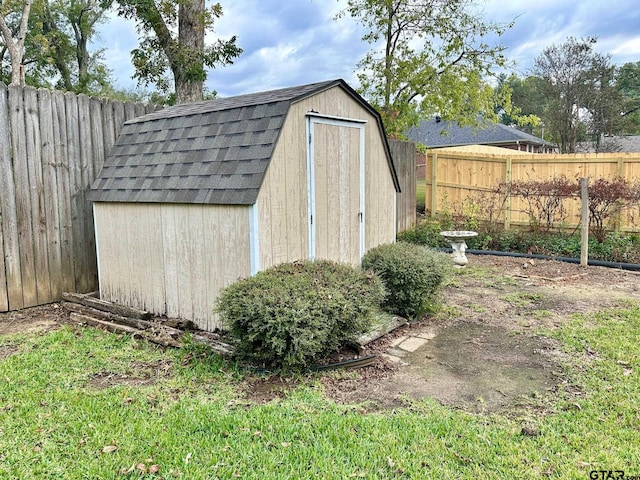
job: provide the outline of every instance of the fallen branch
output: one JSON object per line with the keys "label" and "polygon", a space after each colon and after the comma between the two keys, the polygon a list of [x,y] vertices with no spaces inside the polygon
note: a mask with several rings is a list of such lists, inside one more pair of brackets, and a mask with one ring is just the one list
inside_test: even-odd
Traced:
{"label": "fallen branch", "polygon": [[[118,315],[71,302],[62,302],[63,307],[71,312],[70,316],[77,321],[100,327],[116,333],[125,333],[144,338],[153,343],[179,348],[183,345],[186,332],[182,330],[157,323]],[[233,353],[233,347],[223,342],[193,333],[189,336],[192,340],[209,346],[213,352],[225,357],[230,357]]]}
{"label": "fallen branch", "polygon": [[170,337],[161,337],[150,332],[149,331],[137,329],[133,327],[95,318],[89,315],[79,313],[75,312],[71,312],[70,317],[71,319],[80,323],[84,323],[105,329],[113,333],[128,334],[134,337],[138,337],[143,338],[157,344],[169,347],[175,347],[179,348],[181,346],[181,342]]}
{"label": "fallen branch", "polygon": [[71,293],[66,292],[61,295],[62,299],[68,302],[76,303],[125,317],[137,318],[144,320],[148,320],[152,318],[152,316],[150,312],[120,305],[85,294]]}
{"label": "fallen branch", "polygon": [[70,302],[62,302],[62,306],[68,310],[78,313],[95,317],[104,320],[124,325],[143,330],[147,330],[161,326],[150,321],[142,320],[137,318],[127,317],[90,307],[81,304]]}
{"label": "fallen branch", "polygon": [[408,324],[408,322],[405,318],[386,313],[387,312],[381,312],[375,315],[374,325],[373,328],[356,339],[357,344],[362,347],[380,338],[394,330],[404,325]]}

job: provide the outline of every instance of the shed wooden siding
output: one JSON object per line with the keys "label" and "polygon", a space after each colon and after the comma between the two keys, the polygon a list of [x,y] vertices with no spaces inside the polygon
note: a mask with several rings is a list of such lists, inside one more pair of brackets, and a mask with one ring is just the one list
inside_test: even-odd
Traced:
{"label": "shed wooden siding", "polygon": [[95,203],[94,208],[99,264],[101,298],[118,303],[148,310],[156,314],[193,320],[200,328],[211,330],[220,327],[217,315],[212,312],[218,291],[237,280],[250,275],[250,207],[218,205]]}
{"label": "shed wooden siding", "polygon": [[260,270],[279,263],[309,258],[307,187],[307,143],[306,120],[308,112],[313,111],[321,114],[366,121],[365,138],[365,250],[395,240],[395,189],[376,119],[347,93],[339,87],[335,87],[293,104],[290,108],[264,179],[257,202],[259,212],[260,246]]}

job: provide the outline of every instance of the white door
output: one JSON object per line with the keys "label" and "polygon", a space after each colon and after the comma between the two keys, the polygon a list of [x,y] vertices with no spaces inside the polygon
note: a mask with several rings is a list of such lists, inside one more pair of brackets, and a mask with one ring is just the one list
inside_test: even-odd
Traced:
{"label": "white door", "polygon": [[307,126],[309,135],[308,164],[309,243],[310,247],[309,255],[311,259],[318,258],[327,259],[359,266],[364,250],[364,223],[365,219],[364,202],[364,122],[355,120],[308,116]]}

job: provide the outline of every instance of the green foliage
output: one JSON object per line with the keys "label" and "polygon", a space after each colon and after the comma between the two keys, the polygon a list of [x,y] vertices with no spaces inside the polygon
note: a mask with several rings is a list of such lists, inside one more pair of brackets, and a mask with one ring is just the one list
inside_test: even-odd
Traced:
{"label": "green foliage", "polygon": [[385,310],[409,319],[416,319],[438,306],[438,290],[453,268],[451,259],[448,255],[420,246],[404,242],[393,243],[376,247],[365,254],[362,263],[364,269],[373,271],[381,277],[387,290],[387,294],[382,305]]}
{"label": "green foliage", "polygon": [[350,266],[323,260],[281,264],[249,278],[240,280],[226,288],[218,299],[216,309],[237,342],[236,351],[240,359],[271,367],[295,368],[309,365],[365,331],[370,324],[372,311],[379,305],[384,297],[384,288],[381,281],[372,273],[363,272]]}
{"label": "green foliage", "polygon": [[[544,82],[541,78],[534,76],[529,76],[525,78],[520,78],[514,75],[512,75],[503,80],[505,84],[511,91],[511,102],[514,108],[519,112],[517,116],[513,116],[510,112],[506,111],[501,114],[501,122],[507,125],[518,124],[525,132],[535,135],[539,137],[543,137],[542,127],[540,121],[544,114],[544,106],[546,102],[544,95]],[[521,116],[530,121],[524,122],[520,121]]]}
{"label": "green foliage", "polygon": [[[581,237],[579,232],[549,231],[532,231],[528,229],[515,229],[505,230],[498,224],[489,225],[483,222],[478,230],[479,236],[465,240],[469,249],[525,253],[574,258],[579,258],[581,253]],[[640,233],[625,233],[614,231],[607,231],[601,242],[594,236],[589,239],[589,258],[593,260],[628,263],[640,263]],[[450,246],[439,234],[440,231],[454,228],[449,217],[436,217],[419,222],[414,228],[400,233],[397,240],[435,248],[445,248]]]}
{"label": "green foliage", "polygon": [[136,70],[134,76],[141,85],[155,84],[165,94],[171,93],[171,80],[167,74],[171,70],[177,103],[203,100],[202,87],[207,75],[205,67],[214,67],[229,64],[242,53],[242,49],[236,45],[236,35],[227,40],[218,39],[214,43],[205,45],[205,34],[212,32],[215,21],[222,16],[222,8],[219,2],[205,8],[205,3],[194,0],[184,0],[180,2],[165,0],[156,1],[148,0],[104,0],[105,4],[117,3],[119,16],[136,21],[141,37],[140,46],[132,51],[132,60]]}
{"label": "green foliage", "polygon": [[496,102],[493,88],[485,82],[486,75],[490,74],[493,67],[505,65],[504,47],[491,45],[488,39],[495,34],[500,35],[512,25],[501,25],[486,21],[476,12],[474,3],[461,0],[416,2],[412,0],[349,0],[346,7],[338,16],[350,15],[365,28],[363,39],[373,47],[357,65],[362,94],[381,112],[388,132],[391,136],[400,137],[422,117],[438,112],[446,119],[453,119],[464,125],[473,122],[479,113],[494,119],[493,107]]}
{"label": "green foliage", "polygon": [[[611,64],[609,55],[603,55],[595,51],[596,38],[590,37],[579,39],[570,36],[565,43],[548,47],[535,59],[534,74],[544,80],[545,111],[543,118],[556,143],[559,144],[561,153],[573,153],[577,151],[578,143],[587,139],[587,132],[596,139],[596,148],[601,134],[610,133],[614,123],[619,127],[622,97],[614,84],[614,76],[615,68]],[[585,120],[584,110],[589,112],[589,121]]]}
{"label": "green foliage", "polygon": [[633,63],[626,63],[619,69],[616,81],[616,85],[623,97],[623,111],[624,122],[623,133],[636,135],[640,134],[640,61]]}
{"label": "green foliage", "polygon": [[[24,40],[24,63],[26,84],[37,87],[52,88],[86,94],[107,96],[113,89],[113,81],[110,70],[105,63],[103,50],[90,51],[89,47],[97,32],[97,26],[106,21],[106,12],[98,0],[62,0],[58,1],[33,2],[28,22],[29,28]],[[22,9],[21,2],[13,2],[13,4],[5,4],[5,10],[10,29],[17,28],[16,8]],[[0,65],[0,79],[8,80],[8,66]],[[0,54],[0,64],[4,60]]]}
{"label": "green foliage", "polygon": [[447,228],[439,221],[431,219],[427,219],[417,223],[415,227],[411,229],[402,232],[397,235],[397,239],[399,242],[403,242],[432,247],[446,247],[448,244],[444,238],[440,234],[440,232]]}

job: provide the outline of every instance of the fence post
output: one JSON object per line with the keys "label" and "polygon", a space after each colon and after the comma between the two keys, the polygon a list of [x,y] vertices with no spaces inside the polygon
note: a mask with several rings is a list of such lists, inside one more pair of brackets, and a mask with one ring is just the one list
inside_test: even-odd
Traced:
{"label": "fence post", "polygon": [[512,160],[510,157],[506,159],[505,166],[505,181],[506,187],[505,200],[504,229],[507,230],[510,228],[511,214],[511,208],[510,187],[512,179]]}
{"label": "fence post", "polygon": [[[617,157],[617,175],[619,179],[623,179],[628,180],[625,175],[625,162],[623,157]],[[623,209],[619,209],[616,213],[613,219],[615,222],[615,229],[619,231],[622,227],[622,221],[623,217],[622,212]]]}
{"label": "fence post", "polygon": [[431,153],[432,160],[431,183],[431,197],[430,214],[433,218],[436,214],[437,191],[437,153]]}
{"label": "fence post", "polygon": [[588,186],[588,177],[582,177],[581,180],[581,249],[580,266],[588,266],[588,249],[589,229]]}

